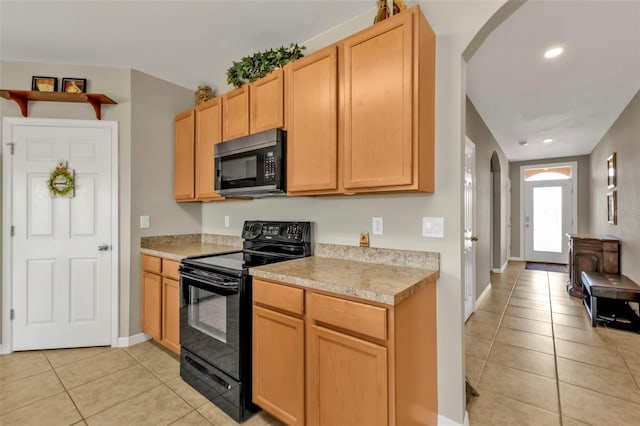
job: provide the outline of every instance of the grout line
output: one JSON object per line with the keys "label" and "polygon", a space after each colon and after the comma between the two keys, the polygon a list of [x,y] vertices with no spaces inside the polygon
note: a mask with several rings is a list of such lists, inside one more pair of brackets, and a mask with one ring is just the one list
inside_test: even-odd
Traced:
{"label": "grout line", "polygon": [[[560,382],[558,368],[558,357],[556,347],[556,341],[553,316],[554,318],[553,312],[551,312],[551,324],[552,336],[554,363],[556,378],[556,387],[558,402],[558,407],[560,426],[564,425],[563,424],[562,413],[562,408],[560,392]],[[550,286],[548,272],[547,274],[547,286],[550,293]],[[550,307],[552,310],[552,304],[551,295],[549,292],[549,301]]]}
{"label": "grout line", "polygon": [[50,365],[53,371],[56,376],[69,399],[72,403],[77,412],[80,416],[82,421],[86,424],[86,420],[84,416],[77,405],[75,401],[72,397],[69,391],[59,375],[57,370],[55,369],[53,365],[45,353],[45,357]]}
{"label": "grout line", "polygon": [[476,385],[479,385],[490,355],[494,345],[496,338],[498,332],[501,326],[508,306],[510,301],[518,279],[520,272],[518,272],[512,286],[508,297],[506,301],[496,328],[496,330],[492,338],[486,358],[483,361],[481,366],[480,371]]}

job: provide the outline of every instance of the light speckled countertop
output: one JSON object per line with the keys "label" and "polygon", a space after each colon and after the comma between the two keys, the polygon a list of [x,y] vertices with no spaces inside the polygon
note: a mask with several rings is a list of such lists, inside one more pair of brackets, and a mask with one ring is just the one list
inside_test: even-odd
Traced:
{"label": "light speckled countertop", "polygon": [[322,257],[308,257],[299,259],[251,268],[249,273],[256,277],[324,291],[339,295],[348,296],[390,305],[397,304],[411,295],[428,282],[439,277],[439,272],[435,270],[370,263],[359,261]]}
{"label": "light speckled countertop", "polygon": [[173,260],[179,261],[186,257],[190,257],[211,254],[218,254],[238,251],[242,250],[242,238],[231,236],[204,234],[183,234],[181,235],[153,236],[141,237],[141,253]]}
{"label": "light speckled countertop", "polygon": [[205,243],[183,243],[178,245],[174,244],[160,244],[154,245],[150,248],[141,248],[141,253],[178,261],[182,260],[183,258],[210,254],[216,254],[232,252],[241,250],[241,248],[231,246],[227,246]]}

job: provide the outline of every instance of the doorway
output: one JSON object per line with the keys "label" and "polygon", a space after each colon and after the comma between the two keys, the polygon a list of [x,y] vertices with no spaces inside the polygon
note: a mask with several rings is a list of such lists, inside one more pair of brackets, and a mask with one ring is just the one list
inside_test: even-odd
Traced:
{"label": "doorway", "polygon": [[477,241],[476,232],[476,217],[475,213],[476,199],[476,169],[475,165],[476,157],[476,148],[474,143],[468,138],[466,138],[465,151],[464,180],[464,287],[464,297],[465,321],[469,318],[474,311],[475,306],[476,270],[476,244],[473,243]]}
{"label": "doorway", "polygon": [[[116,345],[118,332],[118,260],[117,122],[100,121],[3,118],[3,138],[9,143],[3,159],[4,172],[3,203],[3,351]],[[64,182],[55,183],[54,177],[64,170]],[[62,192],[55,184],[67,185]]]}
{"label": "doorway", "polygon": [[568,248],[567,235],[575,231],[575,219],[577,198],[576,178],[576,171],[577,163],[571,163],[539,166],[521,166],[522,183],[525,189],[522,193],[523,205],[522,223],[523,229],[524,261],[565,264],[568,260]]}

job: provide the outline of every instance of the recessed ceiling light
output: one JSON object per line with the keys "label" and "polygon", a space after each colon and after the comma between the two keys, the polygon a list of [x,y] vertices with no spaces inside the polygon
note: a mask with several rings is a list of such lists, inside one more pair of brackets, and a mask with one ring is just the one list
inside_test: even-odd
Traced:
{"label": "recessed ceiling light", "polygon": [[564,47],[560,46],[555,46],[550,48],[545,51],[544,56],[546,59],[550,59],[555,58],[559,56],[563,53],[564,49]]}
{"label": "recessed ceiling light", "polygon": [[553,140],[552,138],[544,138],[542,142],[546,144],[546,143],[550,143],[554,141]]}

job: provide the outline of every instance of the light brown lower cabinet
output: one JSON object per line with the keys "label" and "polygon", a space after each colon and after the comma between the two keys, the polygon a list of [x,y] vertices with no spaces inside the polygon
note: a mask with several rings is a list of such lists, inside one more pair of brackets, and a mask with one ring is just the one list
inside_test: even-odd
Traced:
{"label": "light brown lower cabinet", "polygon": [[162,334],[161,343],[174,352],[180,354],[180,343],[179,334],[180,326],[179,322],[180,318],[179,314],[180,300],[180,289],[178,280],[167,278],[163,278],[162,285]]}
{"label": "light brown lower cabinet", "polygon": [[175,353],[180,354],[179,337],[179,312],[180,298],[178,266],[180,262],[147,255],[143,255],[142,264],[142,330],[154,339]]}
{"label": "light brown lower cabinet", "polygon": [[256,306],[253,310],[253,319],[254,337],[253,344],[254,352],[261,355],[253,358],[254,364],[253,398],[254,402],[289,425],[304,425],[304,320]]}
{"label": "light brown lower cabinet", "polygon": [[356,425],[383,426],[387,424],[388,412],[387,348],[382,346],[319,326],[311,326],[309,335],[308,372],[309,406],[308,425]]}
{"label": "light brown lower cabinet", "polygon": [[254,278],[253,381],[253,401],[276,418],[290,425],[334,426],[387,425],[437,425],[437,411],[436,279],[425,283],[409,297],[394,306],[364,301]]}

